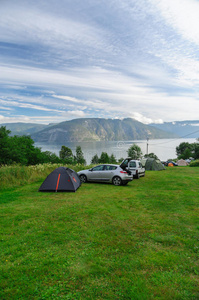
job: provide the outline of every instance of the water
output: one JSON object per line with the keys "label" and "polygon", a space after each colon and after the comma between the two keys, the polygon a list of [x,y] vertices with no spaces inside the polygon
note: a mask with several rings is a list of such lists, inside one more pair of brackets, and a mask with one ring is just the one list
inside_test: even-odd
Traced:
{"label": "water", "polygon": [[[127,151],[132,144],[137,144],[141,148],[143,155],[147,153],[147,147],[148,149],[148,153],[155,153],[160,160],[165,161],[168,159],[172,159],[176,158],[176,148],[180,143],[185,142],[192,143],[197,142],[195,138],[187,138],[185,139],[181,138],[178,139],[161,139],[149,140],[147,143],[147,140],[120,141],[115,141],[81,142],[68,142],[65,146],[69,147],[72,151],[75,156],[76,146],[81,146],[84,156],[84,157],[89,165],[92,158],[96,153],[100,158],[101,152],[107,152],[109,156],[113,153],[117,160],[118,159],[127,157]],[[40,147],[42,151],[49,151],[55,153],[59,156],[59,152],[61,149],[62,145],[43,144],[39,143],[35,143],[35,147]],[[148,142],[148,147],[146,146]]]}

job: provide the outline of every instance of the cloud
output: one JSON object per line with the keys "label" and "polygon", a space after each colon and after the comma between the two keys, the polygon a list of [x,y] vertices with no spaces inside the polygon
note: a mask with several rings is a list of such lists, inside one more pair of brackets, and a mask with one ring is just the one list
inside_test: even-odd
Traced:
{"label": "cloud", "polygon": [[138,1],[132,0],[88,1],[59,1],[59,6],[55,0],[44,1],[32,0],[28,1],[20,0],[16,2],[5,1],[1,3],[0,38],[0,56],[1,70],[0,74],[1,94],[0,104],[3,115],[9,119],[19,115],[23,119],[26,114],[33,122],[51,120],[56,121],[78,117],[117,117],[121,118],[129,116],[145,123],[198,118],[197,112],[199,107],[198,89],[199,79],[199,29],[198,19],[199,5],[196,0],[142,0]]}
{"label": "cloud", "polygon": [[2,115],[0,115],[0,123],[11,123],[20,122],[29,123],[31,122],[31,118],[29,118],[26,116],[21,116],[23,115],[12,117],[14,116],[10,117],[6,117]]}
{"label": "cloud", "polygon": [[[58,110],[42,106],[43,105],[37,105],[29,103],[27,103],[18,99],[13,100],[9,99],[5,100],[0,99],[0,102],[2,106],[1,109],[10,110],[14,107],[21,108],[32,109],[41,111],[45,111],[50,112],[50,111],[55,112],[62,112],[60,109],[60,111]],[[40,100],[41,102],[41,99]]]}
{"label": "cloud", "polygon": [[199,4],[197,0],[174,0],[176,1],[170,0],[165,1],[163,0],[150,0],[152,4],[156,6],[158,8],[166,22],[176,30],[178,34],[179,34],[184,38],[191,42],[196,43],[194,44],[199,45],[199,21],[198,17],[199,13]]}

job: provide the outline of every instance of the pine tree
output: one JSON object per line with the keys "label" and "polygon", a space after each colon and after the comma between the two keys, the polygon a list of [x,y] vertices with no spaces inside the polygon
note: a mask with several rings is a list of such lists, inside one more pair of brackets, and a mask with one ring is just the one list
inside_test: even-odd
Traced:
{"label": "pine tree", "polygon": [[85,165],[86,163],[86,159],[85,161],[83,153],[81,147],[82,146],[77,146],[76,149],[76,154],[75,159],[77,163]]}

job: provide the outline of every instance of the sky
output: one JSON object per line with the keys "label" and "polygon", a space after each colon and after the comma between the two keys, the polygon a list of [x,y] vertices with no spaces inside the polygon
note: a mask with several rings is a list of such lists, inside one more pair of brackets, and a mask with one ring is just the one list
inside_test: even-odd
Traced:
{"label": "sky", "polygon": [[78,118],[117,118],[121,119],[131,117],[145,124],[189,120],[199,120],[199,0],[193,0],[63,0],[0,0],[0,123],[9,123],[20,122],[50,124]]}

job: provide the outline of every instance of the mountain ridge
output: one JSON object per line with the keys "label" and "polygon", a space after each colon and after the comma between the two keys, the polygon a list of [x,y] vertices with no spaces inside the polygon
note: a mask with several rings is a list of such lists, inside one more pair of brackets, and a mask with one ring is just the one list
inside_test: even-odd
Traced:
{"label": "mountain ridge", "polygon": [[152,123],[148,125],[142,123],[132,118],[126,118],[122,120],[118,119],[96,118],[79,118],[54,124],[52,123],[47,125],[41,124],[17,122],[19,123],[2,123],[0,126],[6,126],[7,129],[11,130],[11,135],[31,135],[34,141],[48,143],[61,143],[69,141],[102,141],[146,139],[147,138],[153,139],[162,138],[189,137],[195,138],[199,137],[199,120],[191,120],[167,122],[160,124]]}
{"label": "mountain ridge", "polygon": [[161,124],[153,124],[155,123],[149,124],[152,126],[159,129],[176,134],[180,137],[182,138],[185,137],[194,138],[198,138],[199,136],[199,120],[187,120],[183,121],[165,122]]}
{"label": "mountain ridge", "polygon": [[[145,139],[148,137],[153,139],[157,138],[173,138],[178,136],[174,134],[166,132],[162,130],[149,125],[144,124],[131,118],[126,118],[122,120],[118,119],[92,118],[81,118],[79,119],[75,119],[68,121],[61,122],[57,124],[44,125],[42,129],[36,130],[40,127],[36,126],[32,126],[26,125],[30,128],[25,130],[26,134],[30,134],[32,139],[36,142],[52,144],[64,144],[68,142],[97,141],[106,141],[129,140],[134,140]],[[25,133],[21,130],[21,134]],[[6,128],[9,129],[9,124]],[[27,133],[28,129],[30,133]]]}

